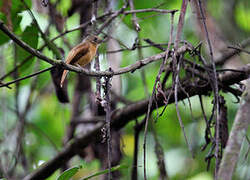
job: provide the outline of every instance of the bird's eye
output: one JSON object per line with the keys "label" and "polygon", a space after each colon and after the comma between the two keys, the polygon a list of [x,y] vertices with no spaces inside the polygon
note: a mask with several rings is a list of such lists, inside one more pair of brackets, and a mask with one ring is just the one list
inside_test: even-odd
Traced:
{"label": "bird's eye", "polygon": [[96,37],[95,36],[94,41],[97,42],[98,38]]}

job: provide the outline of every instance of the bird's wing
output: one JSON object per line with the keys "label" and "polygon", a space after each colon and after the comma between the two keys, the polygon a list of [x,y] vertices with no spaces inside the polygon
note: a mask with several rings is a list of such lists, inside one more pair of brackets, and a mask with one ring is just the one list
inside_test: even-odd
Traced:
{"label": "bird's wing", "polygon": [[[88,53],[89,49],[89,43],[85,42],[81,43],[72,49],[69,53],[66,59],[66,64],[75,64],[80,58]],[[61,80],[60,86],[63,87],[64,82],[67,75],[68,74],[68,70],[64,70],[63,73]]]}
{"label": "bird's wing", "polygon": [[87,53],[89,49],[89,43],[83,42],[85,43],[82,43],[73,48],[69,53],[66,59],[66,64],[72,64],[76,63],[78,59],[86,54],[87,54]]}

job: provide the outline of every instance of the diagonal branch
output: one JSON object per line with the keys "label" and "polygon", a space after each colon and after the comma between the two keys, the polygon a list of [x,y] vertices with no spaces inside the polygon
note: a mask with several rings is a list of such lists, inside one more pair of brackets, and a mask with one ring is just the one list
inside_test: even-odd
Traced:
{"label": "diagonal branch", "polygon": [[62,59],[62,56],[59,50],[55,44],[51,41],[49,39],[45,34],[40,27],[33,13],[24,0],[21,0],[24,5],[28,11],[39,32],[40,33],[42,38],[45,42],[45,43],[48,47],[48,48],[52,50],[52,51],[56,56],[58,59]]}
{"label": "diagonal branch", "polygon": [[[240,53],[242,51],[238,49],[234,49],[234,50],[224,53],[223,54],[222,56],[217,59],[215,59],[216,66],[217,65],[222,65],[228,60],[232,57]],[[241,48],[245,48],[250,45],[250,38],[246,39],[239,44],[239,45]]]}
{"label": "diagonal branch", "polygon": [[59,64],[61,62],[58,60],[56,60],[49,58],[41,53],[35,49],[31,47],[27,44],[21,40],[13,33],[9,30],[8,29],[6,25],[4,25],[4,24],[0,19],[0,29],[7,35],[16,43],[25,50],[34,56],[38,57],[38,58],[43,60],[53,65]]}
{"label": "diagonal branch", "polygon": [[37,72],[26,76],[21,78],[19,78],[4,84],[2,83],[0,84],[0,88],[3,87],[8,87],[10,85],[23,80],[33,77],[45,72],[49,71],[53,68],[55,67],[53,66],[48,68],[47,68],[43,70]]}
{"label": "diagonal branch", "polygon": [[[87,133],[74,140],[69,144],[59,153],[52,159],[46,163],[38,169],[25,177],[24,180],[29,180],[33,179],[35,180],[44,179],[48,177],[56,171],[64,162],[69,160],[77,154],[77,150],[86,147],[91,141],[92,143],[92,138],[98,137],[101,133],[101,129],[104,123],[98,123],[94,128]],[[118,130],[122,128],[129,122],[137,117],[142,115],[146,113],[149,101],[149,99],[145,99],[124,107],[125,108],[118,109],[112,112],[111,119],[112,123],[111,124],[111,129]],[[182,85],[186,92],[185,94],[182,90],[178,90],[178,100],[180,101],[186,98],[188,93],[190,97],[197,95],[205,95],[209,93],[212,89],[210,85],[206,83],[204,86],[198,86],[195,84],[188,81]],[[238,69],[245,73],[231,72],[227,74],[223,74],[219,79],[221,83],[228,85],[232,85],[236,82],[244,80],[248,78],[250,74],[250,64],[249,64],[240,69]],[[174,94],[170,88],[165,91],[166,96],[170,94],[169,103],[174,103],[175,99],[174,98]],[[157,99],[158,107],[164,106],[164,97],[158,97]],[[200,80],[196,82],[199,84],[204,84],[204,81]],[[152,110],[157,108],[153,105]]]}
{"label": "diagonal branch", "polygon": [[37,50],[31,47],[17,37],[15,34],[8,30],[8,29],[0,19],[0,29],[7,35],[15,42],[20,46],[26,50],[26,51],[44,61],[48,62],[49,64],[62,66],[63,67],[68,70],[83,74],[85,75],[97,77],[107,76],[111,76],[123,74],[129,72],[133,72],[138,69],[146,65],[162,58],[165,57],[166,53],[165,52],[157,54],[153,56],[148,57],[142,60],[136,62],[136,63],[123,68],[120,68],[113,72],[107,71],[90,71],[86,69],[81,68],[67,64],[60,60],[58,60],[52,59],[44,55]]}

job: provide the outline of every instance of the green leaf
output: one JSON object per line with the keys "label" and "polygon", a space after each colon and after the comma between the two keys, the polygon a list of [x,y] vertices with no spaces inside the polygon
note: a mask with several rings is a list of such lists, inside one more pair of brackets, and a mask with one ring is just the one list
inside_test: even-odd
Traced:
{"label": "green leaf", "polygon": [[[106,174],[110,171],[107,169],[100,171],[93,174],[89,176],[85,177],[82,179],[80,180],[87,180],[93,177],[98,176],[104,174]],[[128,168],[128,166],[126,165],[118,165],[116,166],[111,168],[111,172],[119,170]]]}
{"label": "green leaf", "polygon": [[[12,7],[11,5],[12,9],[12,13],[14,13],[16,14],[22,12],[24,10],[26,10],[25,6],[23,4],[20,0],[12,0]],[[31,0],[24,0],[28,7],[31,8],[32,2],[31,4]],[[13,15],[15,14],[11,14]]]}
{"label": "green leaf", "polygon": [[[38,44],[38,31],[37,27],[33,24],[30,24],[32,25],[26,27],[26,28],[22,34],[21,36],[21,40],[22,40],[26,43],[32,47],[36,49]],[[18,46],[17,51],[17,55],[18,61],[21,61],[28,57],[31,54],[27,52],[27,51],[22,48]],[[29,64],[31,64],[30,62]]]}
{"label": "green leaf", "polygon": [[[22,32],[21,37],[20,39],[35,49],[37,48],[38,42],[38,31],[37,27],[33,24],[30,24],[32,25],[26,27],[26,29]],[[19,46],[17,46],[16,53],[16,55],[18,62],[23,62],[26,58],[30,56],[30,53],[29,53],[21,47]],[[32,71],[32,65],[34,65],[34,57],[30,59],[29,59],[27,63],[22,67],[21,66],[20,72],[22,72],[21,76],[22,75],[26,75],[31,73]],[[29,83],[29,81],[22,81],[25,83]]]}
{"label": "green leaf", "polygon": [[63,14],[65,17],[67,14],[67,12],[71,6],[71,1],[60,1],[57,6],[57,10]]}
{"label": "green leaf", "polygon": [[[23,11],[27,10],[24,5],[20,0],[12,0],[11,7],[11,18],[13,26],[13,32],[18,33],[20,32],[20,25],[22,18],[19,14],[20,13]],[[26,4],[30,9],[32,5],[31,0],[24,0]]]}
{"label": "green leaf", "polygon": [[15,17],[16,18],[12,18],[13,28],[13,32],[16,34],[20,34],[21,31],[22,33],[20,26],[20,24],[22,20],[22,15],[21,17],[18,13]]}
{"label": "green leaf", "polygon": [[4,13],[0,12],[0,18],[5,24],[6,22],[6,17]]}
{"label": "green leaf", "polygon": [[[0,38],[1,36],[0,41],[0,45],[4,44],[4,43],[8,42],[9,38],[6,34],[5,36],[5,32],[4,34],[0,29]],[[0,18],[5,24],[6,22],[6,17],[1,11],[0,13]]]}
{"label": "green leaf", "polygon": [[1,36],[0,41],[0,45],[1,45],[9,41],[9,38],[6,34],[5,36],[5,32],[4,34],[1,30],[0,33],[0,38]]}
{"label": "green leaf", "polygon": [[37,48],[38,40],[38,31],[37,27],[33,24],[29,25],[31,26],[27,26],[22,35],[22,40],[31,46],[31,47],[36,48]]}
{"label": "green leaf", "polygon": [[58,180],[68,180],[76,174],[79,170],[80,168],[81,170],[82,166],[77,166],[79,167],[75,167],[68,169],[61,174],[57,179]]}

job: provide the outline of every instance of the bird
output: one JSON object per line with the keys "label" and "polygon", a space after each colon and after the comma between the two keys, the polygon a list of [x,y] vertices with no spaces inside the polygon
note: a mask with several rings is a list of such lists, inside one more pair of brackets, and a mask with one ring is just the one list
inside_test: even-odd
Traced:
{"label": "bird", "polygon": [[[102,41],[102,39],[95,35],[88,35],[82,42],[70,50],[70,51],[67,56],[65,61],[67,65],[68,64],[74,65],[78,66],[83,67],[91,62],[94,57],[95,57],[97,49],[99,45]],[[68,70],[64,70],[62,75],[61,80],[60,86],[63,87],[64,82],[67,75],[69,71]]]}

